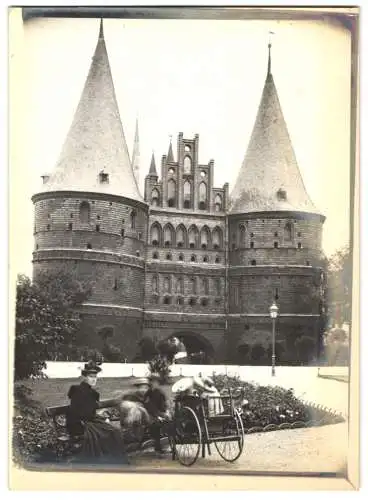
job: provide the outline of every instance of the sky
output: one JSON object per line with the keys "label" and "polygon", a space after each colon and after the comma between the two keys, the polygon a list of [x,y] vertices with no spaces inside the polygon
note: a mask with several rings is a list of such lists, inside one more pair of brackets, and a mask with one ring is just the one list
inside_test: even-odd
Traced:
{"label": "sky", "polygon": [[[120,113],[129,150],[132,155],[136,117],[139,121],[140,147],[140,180],[141,190],[153,150],[158,164],[167,151],[171,134],[175,153],[177,133],[182,132],[190,138],[199,133],[199,161],[206,164],[212,157],[215,161],[215,187],[229,181],[231,190],[246,151],[256,116],[266,75],[269,31],[272,31],[272,70],[279,97],[302,176],[310,197],[326,219],[324,226],[323,247],[328,256],[346,243],[349,237],[350,143],[350,34],[341,27],[323,22],[295,21],[274,21],[130,20],[108,19],[104,21],[104,32]],[[98,38],[99,19],[36,19],[26,23],[23,31],[21,85],[22,118],[20,126],[22,139],[17,162],[10,173],[10,184],[14,213],[11,229],[16,240],[21,242],[16,251],[16,272],[32,275],[33,207],[31,196],[42,188],[41,176],[55,167],[81,94]]]}

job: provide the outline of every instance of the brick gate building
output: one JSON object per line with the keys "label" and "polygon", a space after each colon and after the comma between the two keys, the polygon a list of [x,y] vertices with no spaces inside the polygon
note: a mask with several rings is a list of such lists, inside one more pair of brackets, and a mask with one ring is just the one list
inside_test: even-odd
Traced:
{"label": "brick gate building", "polygon": [[32,197],[35,207],[35,247],[33,256],[34,276],[41,271],[64,269],[82,280],[94,280],[93,293],[81,312],[90,347],[101,347],[101,330],[108,328],[112,336],[111,342],[121,348],[128,359],[134,357],[138,340],[143,336],[165,338],[174,335],[183,339],[189,351],[204,350],[211,361],[244,362],[255,343],[269,347],[271,329],[268,306],[276,299],[280,312],[277,327],[278,340],[291,359],[296,356],[294,348],[296,338],[304,335],[314,338],[317,354],[323,299],[323,284],[321,240],[324,217],[317,211],[305,190],[285,123],[271,71],[271,58],[269,53],[267,76],[253,132],[231,198],[228,183],[221,187],[214,186],[214,161],[200,162],[199,135],[189,139],[179,133],[175,153],[171,142],[161,161],[160,176],[153,156],[145,182],[144,197],[140,194],[137,181],[139,166],[139,144],[136,130],[133,160],[130,159],[121,122],[101,23],[98,41],[82,95],[56,167],[51,174],[43,177],[43,189]]}

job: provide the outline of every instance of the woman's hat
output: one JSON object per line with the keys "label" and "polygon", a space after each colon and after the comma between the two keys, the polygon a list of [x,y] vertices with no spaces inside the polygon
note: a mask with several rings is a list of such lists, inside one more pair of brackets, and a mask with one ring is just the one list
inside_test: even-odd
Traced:
{"label": "woman's hat", "polygon": [[84,367],[82,370],[82,375],[85,376],[89,374],[93,374],[97,375],[98,373],[102,371],[102,369],[98,366],[96,362],[92,361],[88,361],[90,362],[85,363]]}

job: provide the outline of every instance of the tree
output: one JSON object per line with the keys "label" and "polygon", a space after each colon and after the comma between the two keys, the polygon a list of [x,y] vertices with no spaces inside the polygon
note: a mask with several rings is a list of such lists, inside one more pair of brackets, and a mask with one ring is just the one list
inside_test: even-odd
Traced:
{"label": "tree", "polygon": [[75,310],[88,298],[91,291],[89,287],[74,279],[71,275],[61,272],[39,274],[34,282],[24,275],[19,275],[17,281],[16,312],[14,376],[16,380],[29,378],[31,376],[40,376],[46,360],[63,358],[75,348],[77,334],[80,324],[80,319]]}
{"label": "tree", "polygon": [[138,342],[139,354],[139,358],[144,362],[146,362],[152,360],[155,355],[157,354],[157,350],[155,342],[152,338],[148,337],[142,337],[142,339]]}
{"label": "tree", "polygon": [[329,260],[328,267],[328,298],[330,306],[330,310],[334,313],[334,323],[336,323],[340,326],[345,322],[350,322],[351,301],[352,279],[352,253],[348,246],[344,246],[333,254]]}
{"label": "tree", "polygon": [[261,344],[257,343],[253,345],[251,352],[251,359],[254,365],[255,364],[260,364],[263,362],[265,355],[266,352],[264,348]]}
{"label": "tree", "polygon": [[[275,351],[276,363],[279,364],[283,361],[283,357],[285,352],[285,349],[281,342],[276,342],[275,345]],[[271,364],[272,360],[272,344],[270,344],[267,349],[267,353],[268,363]]]}
{"label": "tree", "polygon": [[315,356],[316,344],[315,340],[311,337],[303,335],[295,340],[295,345],[298,361],[302,363],[306,363],[313,359]]}

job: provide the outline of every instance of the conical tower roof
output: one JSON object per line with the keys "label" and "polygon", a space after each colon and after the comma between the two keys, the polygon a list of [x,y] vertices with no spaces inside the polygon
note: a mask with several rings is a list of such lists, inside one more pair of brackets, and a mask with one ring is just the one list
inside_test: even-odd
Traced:
{"label": "conical tower roof", "polygon": [[246,154],[231,195],[231,212],[236,213],[266,211],[298,211],[318,213],[307,193],[298,167],[295,155],[281,108],[274,80],[271,71],[271,57],[269,44],[268,71],[255,123]]}
{"label": "conical tower roof", "polygon": [[[65,141],[56,168],[43,188],[48,191],[58,191],[62,190],[96,192],[112,194],[136,200],[143,201],[133,172],[119,112],[104,37],[102,20],[101,19],[99,37],[87,78],[72,124]],[[100,172],[108,173],[108,182],[100,182]]]}

